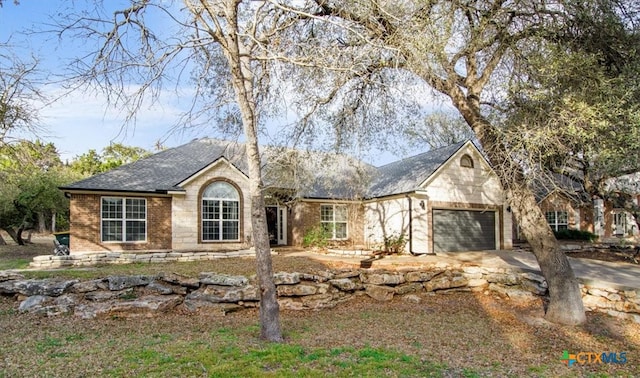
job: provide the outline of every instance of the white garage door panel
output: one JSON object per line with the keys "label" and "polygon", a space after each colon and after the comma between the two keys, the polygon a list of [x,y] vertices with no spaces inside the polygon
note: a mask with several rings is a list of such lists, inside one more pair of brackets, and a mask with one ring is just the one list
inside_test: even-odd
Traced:
{"label": "white garage door panel", "polygon": [[449,252],[483,250],[494,250],[496,246],[495,223],[496,212],[492,211],[445,210],[441,210],[433,209],[433,230],[434,252]]}

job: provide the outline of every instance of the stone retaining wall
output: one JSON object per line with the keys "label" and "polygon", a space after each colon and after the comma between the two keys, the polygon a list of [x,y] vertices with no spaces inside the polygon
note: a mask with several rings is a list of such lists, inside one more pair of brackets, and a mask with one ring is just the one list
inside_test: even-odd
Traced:
{"label": "stone retaining wall", "polygon": [[178,261],[183,262],[207,260],[236,257],[246,257],[255,256],[255,250],[253,249],[227,251],[229,252],[150,252],[139,253],[127,252],[108,252],[76,253],[64,256],[55,256],[51,255],[35,256],[30,264],[30,267],[41,269],[68,267],[91,266],[102,264],[119,264],[142,263],[158,263]]}
{"label": "stone retaining wall", "polygon": [[[104,316],[147,316],[170,311],[193,313],[200,311],[225,313],[259,305],[259,293],[255,280],[244,277],[202,272],[198,278],[162,273],[157,275],[115,276],[88,281],[70,280],[46,280],[26,279],[18,273],[0,271],[0,295],[13,296],[19,302],[18,311],[45,315],[72,314],[81,318],[92,318]],[[401,271],[365,269],[357,269],[318,271],[312,274],[279,272],[274,275],[281,308],[291,310],[319,309],[331,307],[355,297],[364,295],[379,301],[388,301],[396,297],[417,303],[428,299],[426,295],[454,291],[475,291],[486,294],[495,293],[515,299],[532,299],[547,294],[547,284],[539,274],[518,272],[506,269],[473,267],[445,268],[433,268]],[[588,310],[601,312],[640,323],[640,296],[637,289],[621,290],[583,286],[584,302]]]}

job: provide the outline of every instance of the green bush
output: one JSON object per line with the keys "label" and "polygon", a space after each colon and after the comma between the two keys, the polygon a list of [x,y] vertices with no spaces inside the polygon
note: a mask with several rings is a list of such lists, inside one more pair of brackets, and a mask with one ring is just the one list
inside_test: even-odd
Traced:
{"label": "green bush", "polygon": [[595,241],[598,237],[594,234],[588,231],[575,230],[571,229],[564,230],[554,231],[556,239],[561,240],[572,240],[591,241]]}
{"label": "green bush", "polygon": [[306,231],[303,237],[303,247],[312,247],[325,248],[328,244],[328,242],[331,237],[331,232],[320,224],[319,224]]}
{"label": "green bush", "polygon": [[406,242],[404,233],[399,235],[393,234],[384,238],[384,246],[385,252],[394,253],[400,254],[403,253]]}

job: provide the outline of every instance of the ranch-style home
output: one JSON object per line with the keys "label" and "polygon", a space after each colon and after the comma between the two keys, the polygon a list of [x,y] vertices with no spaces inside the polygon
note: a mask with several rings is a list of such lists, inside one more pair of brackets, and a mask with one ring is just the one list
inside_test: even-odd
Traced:
{"label": "ranch-style home", "polygon": [[[386,237],[404,240],[404,251],[416,254],[478,250],[510,249],[512,245],[512,221],[499,181],[486,160],[471,140],[410,157],[381,167],[374,167],[344,155],[302,151],[275,147],[263,147],[263,176],[268,226],[272,245],[302,245],[304,237],[319,229],[326,230],[330,244],[344,248],[371,249],[380,248]],[[244,249],[252,246],[250,197],[244,145],[240,143],[203,138],[155,154],[135,162],[63,187],[70,200],[70,253],[118,251],[153,252],[214,252]]]}

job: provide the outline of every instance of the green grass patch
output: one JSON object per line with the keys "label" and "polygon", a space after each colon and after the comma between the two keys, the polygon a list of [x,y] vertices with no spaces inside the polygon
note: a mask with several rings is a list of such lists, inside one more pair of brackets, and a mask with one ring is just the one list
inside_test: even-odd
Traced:
{"label": "green grass patch", "polygon": [[226,328],[221,328],[211,333],[212,341],[208,344],[197,342],[171,341],[172,338],[160,337],[165,342],[152,345],[145,339],[143,348],[129,348],[122,355],[122,360],[118,367],[109,371],[108,375],[115,376],[126,374],[154,376],[277,377],[293,377],[358,376],[367,377],[392,375],[397,376],[418,377],[441,376],[443,367],[436,364],[422,361],[416,357],[390,350],[366,347],[362,348],[306,348],[300,345],[290,344],[261,343],[253,346],[239,341],[242,330],[233,330]]}
{"label": "green grass patch", "polygon": [[0,260],[0,270],[23,269],[24,269],[28,268],[30,263],[33,260],[29,259],[26,259],[20,258],[18,259],[4,260]]}

